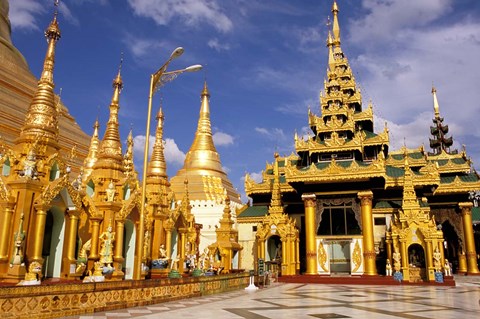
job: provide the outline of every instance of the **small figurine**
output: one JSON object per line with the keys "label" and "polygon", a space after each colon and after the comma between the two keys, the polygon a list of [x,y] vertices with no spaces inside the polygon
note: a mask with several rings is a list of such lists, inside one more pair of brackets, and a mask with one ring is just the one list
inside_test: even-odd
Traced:
{"label": "small figurine", "polygon": [[452,276],[451,271],[451,267],[449,262],[448,259],[445,259],[444,270],[445,276]]}
{"label": "small figurine", "polygon": [[115,239],[115,232],[112,232],[112,227],[113,226],[109,225],[106,232],[103,232],[99,237],[102,241],[100,253],[100,262],[107,265],[108,267],[113,261],[113,243]]}
{"label": "small figurine", "polygon": [[392,276],[392,267],[391,263],[389,259],[387,259],[386,262],[386,276]]}

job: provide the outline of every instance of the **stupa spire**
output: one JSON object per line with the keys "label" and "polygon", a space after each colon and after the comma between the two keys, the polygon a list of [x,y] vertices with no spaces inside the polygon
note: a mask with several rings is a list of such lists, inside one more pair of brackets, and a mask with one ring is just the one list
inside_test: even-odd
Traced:
{"label": "stupa spire", "polygon": [[281,198],[281,194],[280,177],[278,160],[279,158],[279,154],[275,151],[274,158],[275,156],[274,171],[274,177],[272,189],[272,194],[271,201],[269,209],[269,213],[272,214],[279,214],[283,213],[283,210]]}
{"label": "stupa spire", "polygon": [[329,30],[328,35],[327,42],[327,46],[329,51],[328,58],[328,63],[330,71],[333,71],[335,68],[335,63],[333,47],[333,40],[331,32]]}
{"label": "stupa spire", "polygon": [[450,148],[453,144],[453,138],[447,136],[449,130],[448,126],[443,123],[444,119],[440,115],[439,105],[436,93],[436,89],[432,86],[432,90],[434,109],[434,117],[433,121],[434,125],[430,127],[430,132],[433,138],[429,138],[430,146],[433,150],[433,155],[438,155],[444,151],[450,154],[457,154],[459,150],[450,150]]}
{"label": "stupa spire", "polygon": [[[37,89],[27,112],[25,122],[21,130],[20,137],[17,139],[16,144],[35,140],[41,144],[49,144],[58,150],[58,113],[56,107],[54,90],[53,73],[55,61],[55,54],[56,44],[61,36],[57,20],[58,10],[58,0],[55,3],[55,11],[53,19],[45,32],[45,37],[47,38],[48,46],[44,61],[42,73],[37,85]],[[39,137],[43,137],[40,142]]]}
{"label": "stupa spire", "polygon": [[123,86],[123,82],[121,76],[121,67],[123,62],[123,58],[122,56],[120,63],[119,69],[116,77],[113,81],[113,88],[114,90],[109,109],[111,109],[104,136],[101,143],[99,154],[99,158],[95,166],[97,168],[114,168],[123,170],[122,155],[122,149],[119,131],[119,123],[118,119],[119,105],[119,97]]}
{"label": "stupa spire", "polygon": [[214,144],[211,127],[209,99],[210,97],[206,81],[205,81],[201,96],[201,105],[197,129],[193,143],[186,156],[184,167],[187,168],[202,168],[220,171],[223,171],[221,165],[220,159]]}
{"label": "stupa spire", "polygon": [[166,163],[164,153],[163,135],[163,131],[164,115],[161,107],[158,112],[156,117],[157,121],[157,125],[155,138],[155,142],[153,146],[153,150],[149,164],[147,174],[148,177],[158,176],[159,177],[163,177],[167,178]]}
{"label": "stupa spire", "polygon": [[126,153],[125,153],[123,162],[124,162],[125,175],[128,177],[132,177],[135,176],[135,171],[133,157],[133,151],[134,145],[133,132],[131,128],[127,138],[127,148]]}
{"label": "stupa spire", "polygon": [[433,103],[434,109],[435,118],[440,118],[440,115],[439,106],[436,94],[436,88],[432,86]]}
{"label": "stupa spire", "polygon": [[338,18],[338,14],[339,10],[336,1],[334,1],[332,6],[333,20],[333,42],[335,46],[340,46],[341,43],[340,38],[340,28]]}
{"label": "stupa spire", "polygon": [[98,158],[98,152],[100,143],[99,136],[99,124],[98,117],[95,122],[93,127],[94,129],[93,134],[91,138],[88,154],[84,161],[84,181],[86,181],[91,174],[91,173],[96,162]]}

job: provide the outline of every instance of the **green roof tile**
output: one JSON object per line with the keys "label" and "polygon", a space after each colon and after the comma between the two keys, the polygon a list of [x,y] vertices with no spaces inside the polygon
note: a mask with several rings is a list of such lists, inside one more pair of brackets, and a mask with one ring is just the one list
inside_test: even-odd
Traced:
{"label": "green roof tile", "polygon": [[390,177],[391,177],[395,178],[404,176],[404,169],[399,168],[391,166],[386,166],[386,174]]}
{"label": "green roof tile", "polygon": [[268,211],[268,206],[250,206],[241,213],[237,218],[256,217],[262,217],[266,215]]}

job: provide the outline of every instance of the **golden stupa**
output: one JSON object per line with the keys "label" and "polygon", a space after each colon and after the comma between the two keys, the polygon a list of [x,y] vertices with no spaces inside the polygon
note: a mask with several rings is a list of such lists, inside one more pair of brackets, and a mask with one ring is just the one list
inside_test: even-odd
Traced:
{"label": "golden stupa", "polygon": [[210,95],[206,81],[201,94],[201,104],[197,130],[195,134],[194,140],[186,156],[183,166],[171,180],[171,187],[177,198],[181,198],[184,192],[183,183],[186,178],[188,181],[188,188],[190,200],[201,200],[222,201],[224,197],[225,190],[230,200],[234,203],[240,203],[240,196],[233,186],[223,168],[220,158],[213,141],[210,117],[210,107],[209,103]]}
{"label": "golden stupa", "polygon": [[[0,145],[4,144],[11,146],[20,133],[20,129],[24,123],[25,119],[25,115],[37,88],[38,79],[31,72],[26,61],[22,55],[12,43],[11,36],[11,29],[8,16],[9,4],[8,0],[0,0],[0,111]],[[67,108],[61,101],[57,95],[55,95],[55,107],[59,109],[61,115],[58,120],[59,133],[59,145],[62,152],[70,153],[73,145],[76,145],[75,155],[71,162],[73,171],[78,172],[82,160],[87,154],[89,142],[89,136],[83,132]]]}

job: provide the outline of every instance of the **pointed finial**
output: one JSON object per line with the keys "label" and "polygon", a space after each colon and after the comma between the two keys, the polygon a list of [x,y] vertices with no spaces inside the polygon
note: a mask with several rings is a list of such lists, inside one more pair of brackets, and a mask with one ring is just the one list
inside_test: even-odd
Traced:
{"label": "pointed finial", "polygon": [[332,6],[333,20],[333,26],[332,30],[333,32],[333,36],[334,44],[337,46],[341,45],[340,44],[340,29],[338,19],[338,13],[339,11],[338,6],[335,0]]}
{"label": "pointed finial", "polygon": [[202,99],[205,96],[210,97],[206,80],[205,80],[203,89],[201,95]]}
{"label": "pointed finial", "polygon": [[432,84],[432,91],[431,91],[433,96],[434,110],[435,118],[439,118],[440,117],[439,106],[436,94],[436,89]]}

